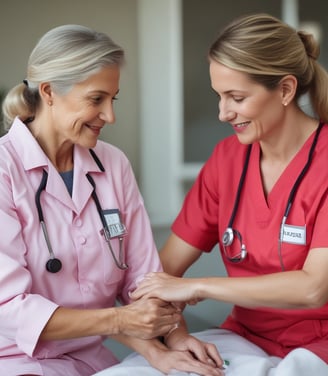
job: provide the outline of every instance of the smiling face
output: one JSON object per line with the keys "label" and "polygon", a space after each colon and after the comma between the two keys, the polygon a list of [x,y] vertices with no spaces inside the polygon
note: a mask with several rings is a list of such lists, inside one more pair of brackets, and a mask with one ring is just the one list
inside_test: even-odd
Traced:
{"label": "smiling face", "polygon": [[73,86],[71,90],[65,95],[58,95],[52,91],[48,100],[52,105],[47,107],[50,112],[50,126],[47,127],[48,136],[57,143],[59,148],[65,144],[78,144],[87,148],[91,148],[95,146],[101,130],[106,123],[111,124],[115,122],[115,116],[113,107],[113,103],[119,90],[119,82],[120,72],[119,67],[113,65],[103,68],[97,73],[92,75],[86,80]]}
{"label": "smiling face", "polygon": [[280,133],[279,129],[283,126],[284,108],[282,104],[283,98],[283,92],[280,86],[273,90],[269,90],[263,86],[251,80],[247,74],[227,67],[213,60],[210,63],[210,75],[212,88],[219,95],[219,119],[223,122],[229,122],[232,126],[240,142],[246,144],[268,139]]}
{"label": "smiling face", "polygon": [[84,81],[75,85],[69,93],[63,96],[54,97],[54,108],[58,106],[57,117],[60,121],[56,124],[56,129],[59,135],[75,144],[90,148],[95,146],[96,142],[101,130],[106,123],[111,124],[115,122],[115,116],[113,107],[113,103],[119,90],[119,80],[120,72],[118,67],[114,66],[109,66],[104,68]]}

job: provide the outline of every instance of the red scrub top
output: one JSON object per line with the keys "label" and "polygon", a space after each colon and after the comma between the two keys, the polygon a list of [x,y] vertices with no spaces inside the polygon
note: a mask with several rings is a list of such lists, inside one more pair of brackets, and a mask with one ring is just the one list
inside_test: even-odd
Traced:
{"label": "red scrub top", "polygon": [[[202,169],[193,186],[187,195],[183,206],[172,227],[173,232],[188,243],[208,253],[218,243],[229,277],[256,276],[283,271],[278,253],[278,241],[280,228],[290,192],[298,176],[306,163],[315,134],[313,133],[287,167],[267,196],[264,192],[260,173],[260,146],[256,142],[252,147],[249,163],[233,228],[239,231],[248,253],[244,261],[237,263],[230,262],[224,255],[221,240],[231,216],[248,146],[240,144],[236,136],[229,137],[218,144]],[[236,305],[222,326],[243,336],[261,347],[270,354],[282,357],[297,347],[304,347],[314,352],[328,363],[328,304],[318,309],[291,310],[267,308],[248,309]],[[328,185],[328,128],[325,124],[321,131],[310,168],[300,184],[285,225],[299,226],[305,231],[306,237],[305,244],[297,244],[284,241],[280,247],[285,270],[301,270],[310,249],[328,247],[328,201],[327,197]],[[230,257],[240,254],[240,243],[236,241],[229,247]]]}

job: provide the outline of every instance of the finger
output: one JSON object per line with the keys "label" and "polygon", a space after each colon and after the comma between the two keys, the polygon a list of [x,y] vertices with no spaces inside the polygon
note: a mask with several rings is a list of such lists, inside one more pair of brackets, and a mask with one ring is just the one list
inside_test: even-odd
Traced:
{"label": "finger", "polygon": [[172,302],[171,304],[175,307],[176,307],[178,311],[182,312],[185,308],[186,307],[186,303],[182,302]]}
{"label": "finger", "polygon": [[161,273],[159,272],[150,272],[146,274],[145,273],[144,279],[150,279],[154,277],[159,274]]}
{"label": "finger", "polygon": [[213,376],[224,376],[224,374],[223,370],[212,365],[203,363],[193,359],[194,360],[189,360],[188,365],[183,365],[185,366],[181,369],[179,366],[180,370],[182,370],[200,375]]}
{"label": "finger", "polygon": [[202,343],[201,345],[197,345],[197,342],[195,346],[195,343],[190,350],[192,351],[196,359],[206,364],[214,365],[216,367],[221,367],[223,363],[223,361],[219,354],[219,353],[215,345],[207,343]]}
{"label": "finger", "polygon": [[166,337],[171,333],[178,328],[178,324],[168,325],[162,325],[164,324],[157,326],[158,333],[157,336],[162,336]]}
{"label": "finger", "polygon": [[[155,304],[159,306],[159,307],[163,307],[168,309],[172,309],[176,311],[179,310],[179,307],[178,307],[172,303],[166,301],[158,298],[156,297],[152,297],[154,298],[149,298],[149,301],[150,301]],[[145,298],[145,300],[148,299],[148,298]]]}
{"label": "finger", "polygon": [[141,287],[137,287],[137,289],[128,292],[129,298],[133,300],[137,300],[143,297],[143,294],[140,288]]}
{"label": "finger", "polygon": [[208,361],[213,361],[217,367],[222,367],[223,363],[223,360],[220,355],[215,345],[211,344],[208,344],[206,348],[208,357]]}
{"label": "finger", "polygon": [[158,321],[162,323],[164,325],[178,326],[180,323],[182,319],[182,315],[179,313],[173,312],[175,313],[167,314],[161,314],[159,315],[159,319]]}
{"label": "finger", "polygon": [[195,358],[205,364],[210,363],[209,359],[210,360],[211,359],[205,350],[203,346],[194,346],[191,350]]}
{"label": "finger", "polygon": [[156,294],[152,294],[153,286],[149,286],[143,282],[134,290],[135,291],[129,292],[129,297],[134,300],[137,300],[143,298],[151,298],[151,297],[155,298],[156,296]]}

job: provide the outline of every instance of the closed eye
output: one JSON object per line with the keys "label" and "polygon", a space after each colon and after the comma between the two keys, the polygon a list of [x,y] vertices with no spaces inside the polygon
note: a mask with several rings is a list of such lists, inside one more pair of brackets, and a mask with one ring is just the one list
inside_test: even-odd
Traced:
{"label": "closed eye", "polygon": [[238,103],[242,102],[244,99],[244,97],[233,97],[233,100]]}
{"label": "closed eye", "polygon": [[95,104],[97,104],[102,103],[100,102],[104,99],[103,98],[102,96],[94,96],[96,97],[91,97],[91,101]]}

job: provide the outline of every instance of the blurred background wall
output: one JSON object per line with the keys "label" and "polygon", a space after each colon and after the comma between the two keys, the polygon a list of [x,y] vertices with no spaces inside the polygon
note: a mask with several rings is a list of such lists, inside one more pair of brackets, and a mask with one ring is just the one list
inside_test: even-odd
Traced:
{"label": "blurred background wall", "polygon": [[48,0],[1,0],[0,7],[0,88],[6,90],[19,83],[25,78],[27,62],[30,53],[39,38],[48,30],[58,25],[70,23],[81,24],[109,34],[113,39],[125,49],[128,62],[122,73],[119,98],[115,104],[117,119],[115,126],[104,127],[102,138],[120,147],[125,151],[132,163],[136,173],[138,176],[140,167],[139,159],[140,141],[138,103],[139,98],[138,87],[138,49],[137,14],[138,0],[58,0],[54,1]]}
{"label": "blurred background wall", "polygon": [[[85,25],[107,33],[126,50],[127,64],[122,72],[119,99],[115,104],[117,123],[103,130],[101,138],[118,146],[126,153],[131,162],[140,186],[152,224],[156,243],[160,248],[169,232],[169,226],[177,213],[187,190],[217,142],[230,133],[230,128],[217,120],[217,99],[210,88],[206,55],[208,47],[215,38],[221,27],[237,15],[256,12],[266,12],[283,19],[294,27],[307,29],[314,32],[321,45],[320,61],[327,69],[328,63],[328,2],[321,0],[233,0],[55,0],[1,0],[0,7],[0,90],[7,90],[25,78],[28,57],[38,38],[51,28],[66,23],[76,23]],[[194,307],[188,307],[185,313],[190,330],[195,331],[219,324],[230,310],[230,305],[206,300]],[[218,249],[214,249],[211,254],[202,256],[198,263],[188,271],[187,276],[216,275],[226,275],[218,256]],[[108,340],[108,344],[120,358],[130,351],[126,348]]]}

